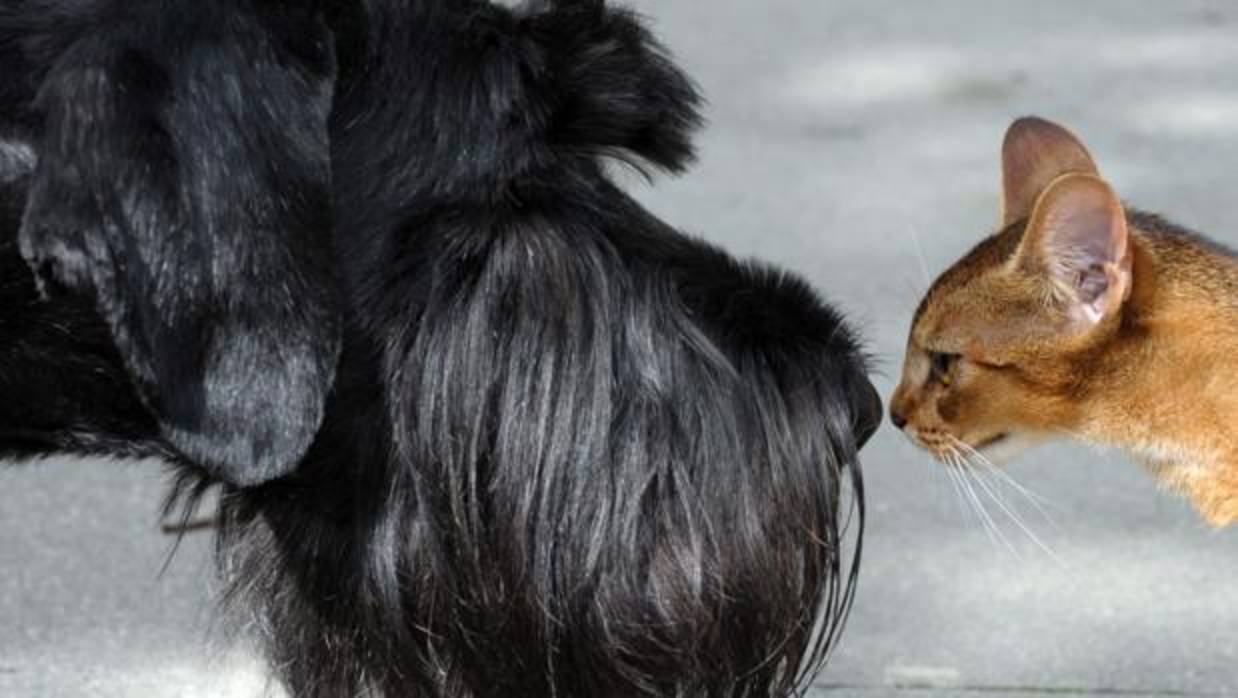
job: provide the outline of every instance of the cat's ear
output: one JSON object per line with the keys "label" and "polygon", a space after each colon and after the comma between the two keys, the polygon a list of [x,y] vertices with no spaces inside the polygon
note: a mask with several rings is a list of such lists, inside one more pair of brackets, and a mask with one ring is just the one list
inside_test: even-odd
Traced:
{"label": "cat's ear", "polygon": [[1032,213],[1018,253],[1014,259],[1023,272],[1029,272],[1048,282],[1053,297],[1064,306],[1071,331],[1087,331],[1117,312],[1130,293],[1132,277],[1132,256],[1124,210],[1118,197],[1108,184],[1093,174],[1066,174],[1053,181],[1039,198]]}
{"label": "cat's ear", "polygon": [[1024,117],[1015,121],[1008,129],[1002,146],[1002,172],[1003,178],[1002,221],[1003,227],[1030,216],[1037,200],[1052,181],[1065,174],[1076,173],[1100,175],[1091,156],[1082,142],[1066,129],[1052,122],[1036,117]]}

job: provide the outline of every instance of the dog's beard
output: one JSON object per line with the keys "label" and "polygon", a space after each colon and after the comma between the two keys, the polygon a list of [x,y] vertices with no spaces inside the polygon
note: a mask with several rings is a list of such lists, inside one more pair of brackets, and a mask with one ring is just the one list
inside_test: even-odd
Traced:
{"label": "dog's beard", "polygon": [[[428,263],[417,270],[416,326],[392,317],[381,378],[343,376],[338,404],[367,405],[344,428],[333,414],[310,459],[289,482],[225,497],[231,531],[224,564],[267,634],[272,662],[295,695],[407,695],[415,686],[428,696],[788,695],[819,668],[850,606],[858,550],[843,543],[850,506],[861,502],[852,431],[855,411],[843,388],[863,376],[839,347],[783,348],[774,338],[725,339],[761,331],[759,316],[718,317],[663,302],[684,281],[642,266],[596,231],[572,224],[570,234],[553,226],[477,234],[486,254],[482,264],[443,263],[448,249],[464,248],[459,231],[418,237]],[[754,273],[702,248],[710,280],[723,277],[777,303],[760,312],[802,313],[834,327],[821,341],[841,335],[825,307],[808,307],[783,277]],[[388,386],[385,399],[375,400],[373,385]],[[862,506],[852,529],[858,546]],[[390,425],[386,435],[367,425]]]}

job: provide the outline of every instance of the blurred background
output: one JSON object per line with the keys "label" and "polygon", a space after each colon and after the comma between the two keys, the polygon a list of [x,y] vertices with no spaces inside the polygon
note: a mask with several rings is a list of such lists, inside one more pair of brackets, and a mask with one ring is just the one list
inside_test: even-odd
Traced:
{"label": "blurred background", "polygon": [[[699,139],[700,162],[681,179],[629,183],[639,197],[666,219],[744,256],[756,256],[803,274],[857,321],[879,361],[878,386],[887,397],[897,379],[910,316],[928,281],[978,241],[997,221],[999,140],[1012,118],[1033,113],[1067,124],[1088,143],[1103,172],[1127,201],[1234,245],[1238,238],[1238,3],[1179,0],[1004,1],[982,0],[636,0],[663,39],[709,97],[709,125]],[[985,480],[1021,523],[981,490],[990,524],[964,501],[945,474],[887,425],[863,453],[870,512],[859,591],[847,633],[813,696],[1238,696],[1238,530],[1212,531],[1183,502],[1161,491],[1139,466],[1117,455],[1069,445],[1038,450],[1007,470],[1027,493],[999,477]],[[207,535],[190,535],[161,574],[174,540],[157,529],[164,477],[156,464],[58,462],[0,470],[0,696],[236,697],[275,695],[254,658],[213,625],[214,581]]]}

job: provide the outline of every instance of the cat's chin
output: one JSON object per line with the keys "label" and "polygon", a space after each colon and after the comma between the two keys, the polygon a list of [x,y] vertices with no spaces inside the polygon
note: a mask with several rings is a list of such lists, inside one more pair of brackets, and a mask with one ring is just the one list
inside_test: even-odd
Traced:
{"label": "cat's chin", "polygon": [[991,463],[995,465],[1004,465],[1018,456],[1041,443],[1044,439],[1033,435],[1012,433],[1002,433],[983,440],[972,448]]}

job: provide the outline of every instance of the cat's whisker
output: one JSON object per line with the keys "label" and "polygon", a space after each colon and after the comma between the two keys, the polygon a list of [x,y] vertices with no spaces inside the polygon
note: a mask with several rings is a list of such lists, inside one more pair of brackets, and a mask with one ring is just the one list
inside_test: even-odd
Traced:
{"label": "cat's whisker", "polygon": [[983,501],[977,494],[974,487],[970,484],[969,479],[974,477],[972,464],[966,453],[958,447],[966,445],[952,437],[948,436],[949,442],[948,446],[952,455],[951,461],[960,481],[973,498],[976,504],[975,508],[991,523],[993,528],[1000,533],[1000,528],[992,517],[988,515],[987,508],[983,505]]}
{"label": "cat's whisker", "polygon": [[995,545],[999,544],[982,516],[969,496],[962,480],[962,475],[958,472],[959,466],[958,454],[951,452],[945,452],[942,457],[946,462],[944,468],[954,490],[965,522],[973,519],[984,530],[986,534]]}
{"label": "cat's whisker", "polygon": [[1006,549],[1019,561],[1023,560],[1015,545],[1005,533],[1001,526],[989,511],[978,491],[971,483],[974,479],[978,482],[970,467],[963,464],[960,468],[963,483],[971,494],[978,508],[987,520],[990,527]]}
{"label": "cat's whisker", "polygon": [[1061,511],[1060,507],[1041,495],[1031,490],[1017,480],[1003,469],[995,464],[985,455],[973,447],[952,436],[958,447],[962,449],[970,456],[969,460],[974,464],[980,466],[984,471],[995,475],[1032,505],[1047,522],[1056,529],[1060,529],[1055,520],[1044,507],[1048,506]]}
{"label": "cat's whisker", "polygon": [[1063,507],[1044,496],[1032,490],[1016,479],[1009,473],[999,466],[989,464],[989,472],[993,473],[1028,500],[1050,523],[1055,523],[1054,519],[1050,516],[1045,507],[1051,508],[1060,512],[1064,511]]}
{"label": "cat's whisker", "polygon": [[917,229],[914,224],[908,223],[906,227],[912,238],[920,268],[922,273],[925,292],[932,285],[932,279]]}
{"label": "cat's whisker", "polygon": [[[969,469],[968,474],[976,483],[997,505],[1018,528],[1041,550],[1061,568],[1066,569],[1066,565],[1052,548],[1048,545],[1034,532],[1029,524],[1001,494],[1000,490],[995,486],[990,486],[976,470],[987,471],[992,473],[1005,474],[985,456],[969,445],[951,436],[957,450],[962,448],[962,452],[971,456],[968,460],[969,464],[982,466],[977,469]],[[1052,523],[1052,520],[1044,510],[1037,506],[1043,516]]]}
{"label": "cat's whisker", "polygon": [[955,499],[960,509],[960,513],[964,520],[965,524],[970,525],[970,521],[973,517],[983,528],[983,520],[974,512],[974,507],[966,496],[959,479],[958,473],[954,472],[955,466],[952,459],[949,454],[943,454],[943,458],[946,462],[943,467],[955,493]]}
{"label": "cat's whisker", "polygon": [[942,458],[948,461],[942,468],[946,474],[947,480],[950,484],[954,492],[956,505],[959,507],[960,515],[966,520],[970,518],[969,515],[971,508],[964,495],[957,479],[957,475],[953,472],[954,466],[949,463],[949,455],[943,454]]}
{"label": "cat's whisker", "polygon": [[914,309],[915,305],[923,294],[923,290],[919,289],[912,280],[904,277],[902,281],[909,298],[911,298],[912,302],[911,308]]}
{"label": "cat's whisker", "polygon": [[999,488],[990,489],[984,481],[980,474],[987,473],[1001,476],[1018,493],[1022,495],[1040,512],[1042,516],[1052,524],[1053,520],[1037,501],[1035,496],[1014,480],[982,453],[970,445],[953,436],[948,436],[955,449],[961,451],[970,468],[969,473],[986,489],[998,504],[1008,511],[1017,521],[1023,521],[1007,505],[1006,501],[1001,497]]}
{"label": "cat's whisker", "polygon": [[1057,520],[1049,511],[1052,510],[1061,513],[1067,510],[1061,506],[1029,489],[1000,467],[992,466],[987,471],[996,476],[998,481],[1007,485],[1031,505],[1045,522],[1055,530],[1060,532],[1062,529]]}
{"label": "cat's whisker", "polygon": [[1017,559],[1021,558],[1014,546],[990,514],[981,498],[969,481],[969,474],[970,470],[962,453],[952,446],[950,452],[952,464],[957,473],[959,480],[978,514],[980,515],[990,536],[1002,545]]}
{"label": "cat's whisker", "polygon": [[999,507],[1020,530],[1042,551],[1046,554],[1059,566],[1065,568],[1065,564],[1051,547],[1046,544],[1032,529],[1030,525],[1000,496],[999,491],[989,486],[982,478],[973,472],[973,478],[983,491],[987,493]]}

